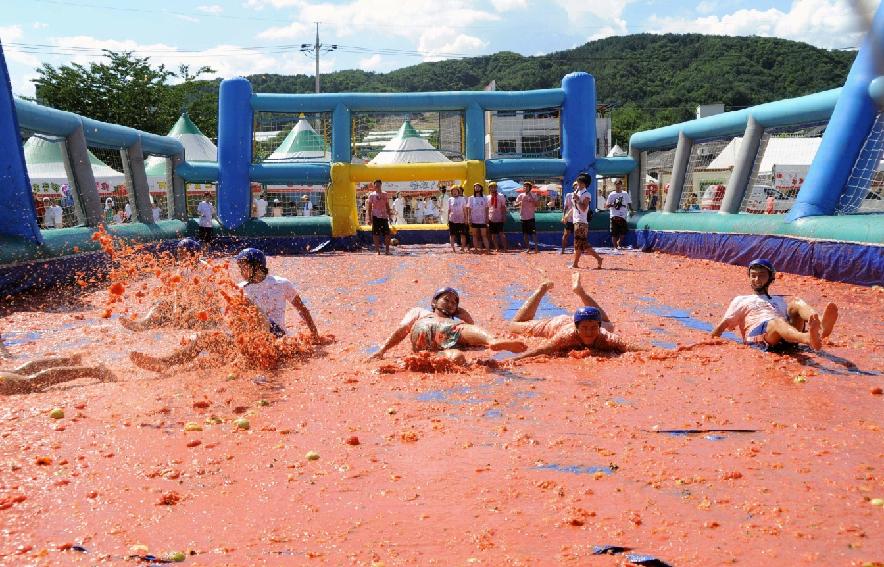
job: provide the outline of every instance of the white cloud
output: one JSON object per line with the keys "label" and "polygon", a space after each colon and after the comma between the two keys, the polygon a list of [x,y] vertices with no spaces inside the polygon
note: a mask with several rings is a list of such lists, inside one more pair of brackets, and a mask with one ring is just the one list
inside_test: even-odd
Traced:
{"label": "white cloud", "polygon": [[518,9],[523,9],[528,7],[528,0],[491,0],[492,5],[497,12],[503,12]]}
{"label": "white cloud", "polygon": [[[176,69],[182,64],[198,67],[205,65],[216,70],[215,76],[226,78],[259,73],[278,73],[289,74],[302,73],[311,74],[315,71],[312,62],[304,57],[293,57],[289,54],[272,54],[244,49],[236,45],[223,44],[207,49],[195,52],[183,52],[176,48],[162,43],[150,44],[140,44],[131,40],[100,39],[88,36],[71,36],[52,39],[53,43],[59,47],[68,48],[75,46],[88,49],[88,53],[73,56],[71,61],[83,64],[104,59],[99,53],[101,49],[117,51],[133,51],[138,56],[149,56],[153,66],[164,64],[167,68]],[[321,72],[328,72],[334,69],[334,59],[326,56],[321,62]]]}
{"label": "white cloud", "polygon": [[380,54],[375,54],[370,57],[366,58],[360,60],[358,65],[360,70],[367,71],[375,71],[382,65],[383,59]]}
{"label": "white cloud", "polygon": [[39,66],[40,62],[38,58],[31,54],[21,51],[19,47],[9,44],[14,43],[19,43],[24,37],[24,33],[20,25],[16,25],[4,27],[0,25],[0,37],[5,42],[3,47],[5,56],[8,62],[13,62],[22,64],[32,68]]}
{"label": "white cloud", "polygon": [[269,5],[274,8],[285,8],[294,7],[302,4],[302,0],[247,0],[243,5],[248,8],[260,10]]}
{"label": "white cloud", "polygon": [[286,26],[276,27],[272,27],[262,31],[258,34],[258,38],[271,40],[301,38],[307,39],[306,34],[308,30],[307,26],[299,22],[293,22]]}
{"label": "white cloud", "polygon": [[191,23],[197,23],[201,20],[195,17],[182,14],[177,14],[175,15],[178,19]]}
{"label": "white cloud", "polygon": [[587,41],[592,41],[602,39],[613,36],[619,36],[628,34],[626,21],[621,19],[617,19],[609,25],[603,27],[589,37]]}
{"label": "white cloud", "polygon": [[703,14],[709,14],[716,10],[717,4],[714,0],[702,0],[696,7],[696,12]]}
{"label": "white cloud", "polygon": [[575,23],[581,22],[587,15],[606,21],[616,20],[620,18],[626,6],[631,0],[554,0],[556,4],[566,12],[569,20]]}
{"label": "white cloud", "polygon": [[436,28],[424,31],[418,41],[418,49],[423,55],[424,61],[438,61],[453,56],[475,54],[488,46],[487,42],[477,37],[455,32],[456,30],[449,28]]}
{"label": "white cloud", "polygon": [[[694,19],[688,19],[652,16],[648,19],[648,27],[656,33],[699,33],[719,35],[742,36],[749,35],[770,36],[805,42],[824,48],[859,46],[863,36],[862,17],[868,14],[858,14],[851,0],[794,0],[788,12],[772,8],[767,10],[745,9],[721,16],[705,16]],[[866,1],[865,10],[872,9]]]}
{"label": "white cloud", "polygon": [[44,29],[48,27],[47,23],[37,21],[32,24],[32,28],[37,30]]}
{"label": "white cloud", "polygon": [[215,15],[219,14],[223,12],[223,7],[219,5],[215,4],[209,5],[200,5],[196,7],[196,10],[203,13]]}

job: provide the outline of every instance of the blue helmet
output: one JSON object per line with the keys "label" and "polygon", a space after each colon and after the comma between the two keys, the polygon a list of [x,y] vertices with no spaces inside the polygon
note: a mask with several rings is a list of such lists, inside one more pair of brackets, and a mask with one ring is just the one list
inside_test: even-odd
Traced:
{"label": "blue helmet", "polygon": [[574,325],[578,325],[581,321],[595,321],[601,323],[602,319],[601,311],[594,307],[585,306],[576,310],[573,316]]}
{"label": "blue helmet", "polygon": [[197,240],[187,237],[179,240],[176,246],[176,256],[180,256],[183,253],[188,253],[196,255],[202,251],[202,245]]}
{"label": "blue helmet", "polygon": [[452,293],[459,304],[459,295],[456,289],[449,287],[444,287],[439,289],[433,294],[432,301],[435,302],[438,298],[447,293]]}
{"label": "blue helmet", "polygon": [[265,253],[257,248],[245,248],[237,254],[236,259],[237,263],[246,263],[254,268],[259,268],[266,271],[267,269]]}
{"label": "blue helmet", "polygon": [[769,260],[762,258],[758,258],[751,261],[748,266],[748,270],[754,267],[762,267],[768,270],[770,274],[770,281],[774,280],[776,275],[776,271],[773,264]]}

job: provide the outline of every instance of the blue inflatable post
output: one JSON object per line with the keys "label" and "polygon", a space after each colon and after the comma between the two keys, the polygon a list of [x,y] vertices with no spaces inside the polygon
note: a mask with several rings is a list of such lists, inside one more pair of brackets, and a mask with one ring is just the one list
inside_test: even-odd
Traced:
{"label": "blue inflatable post", "polygon": [[222,81],[219,94],[218,129],[218,159],[219,169],[217,193],[217,214],[222,226],[231,230],[240,226],[250,218],[251,204],[249,169],[252,158],[252,143],[253,113],[251,105],[252,88],[249,82],[241,77]]}
{"label": "blue inflatable post", "polygon": [[350,164],[352,160],[351,134],[352,126],[352,122],[351,113],[348,107],[342,103],[338,103],[334,108],[332,115],[331,161]]}
{"label": "blue inflatable post", "polygon": [[20,136],[19,125],[11,89],[11,85],[1,43],[0,46],[0,235],[20,237],[39,244],[43,242],[36,216],[36,210],[28,176]]}
{"label": "blue inflatable post", "polygon": [[877,64],[884,56],[884,4],[878,8],[869,34],[854,61],[808,173],[792,208],[785,218],[790,222],[804,217],[828,215],[833,214],[861,149],[875,121],[878,109],[869,92],[870,83],[880,75]]}
{"label": "blue inflatable post", "polygon": [[589,188],[592,209],[596,208],[596,128],[596,97],[594,77],[582,71],[566,75],[562,82],[562,88],[565,93],[561,120],[562,156],[565,166],[563,185],[563,192],[568,193],[577,175],[585,171],[593,181]]}

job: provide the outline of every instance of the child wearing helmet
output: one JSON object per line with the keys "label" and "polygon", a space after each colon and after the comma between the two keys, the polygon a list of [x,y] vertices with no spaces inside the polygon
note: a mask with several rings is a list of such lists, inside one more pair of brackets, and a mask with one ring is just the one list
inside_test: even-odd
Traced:
{"label": "child wearing helmet", "polygon": [[439,352],[443,356],[461,364],[467,361],[460,349],[467,347],[486,347],[495,351],[505,350],[513,352],[523,352],[526,347],[523,341],[498,339],[482,328],[475,325],[472,317],[465,309],[459,306],[459,294],[454,288],[446,287],[436,291],[431,302],[431,310],[417,307],[408,311],[396,329],[377,353],[370,358],[382,358],[384,354],[409,336],[414,352],[425,351]]}
{"label": "child wearing helmet", "polygon": [[833,302],[827,305],[821,318],[816,310],[797,296],[787,303],[782,296],[771,296],[767,290],[776,278],[776,271],[773,264],[768,259],[758,258],[748,264],[749,283],[755,293],[751,295],[736,296],[731,302],[722,320],[712,331],[712,336],[717,337],[727,330],[738,328],[745,343],[762,346],[766,349],[783,344],[805,344],[816,350],[821,348],[823,340],[831,334],[838,315],[838,308]]}
{"label": "child wearing helmet", "polygon": [[[137,332],[164,326],[171,326],[190,329],[205,329],[215,327],[220,319],[220,310],[218,306],[202,304],[194,305],[194,298],[198,296],[204,298],[208,295],[193,290],[187,291],[187,286],[204,286],[206,278],[197,277],[202,265],[201,259],[202,245],[195,239],[187,237],[179,240],[175,247],[174,254],[177,269],[171,277],[178,280],[172,293],[163,297],[152,306],[144,317],[137,319],[121,317],[119,322],[125,329]],[[197,317],[196,313],[202,311],[209,315],[205,318]]]}
{"label": "child wearing helmet", "polygon": [[314,337],[318,337],[318,332],[309,311],[302,301],[298,292],[292,283],[285,278],[269,274],[264,253],[260,250],[255,248],[245,248],[235,258],[241,274],[244,279],[239,285],[245,295],[267,318],[271,333],[278,337],[286,336],[285,325],[286,303],[293,305]]}
{"label": "child wearing helmet", "polygon": [[545,282],[534,292],[517,312],[510,324],[510,331],[515,334],[549,339],[539,346],[518,355],[514,359],[522,359],[545,354],[564,353],[573,350],[588,348],[600,351],[622,352],[642,349],[626,342],[613,333],[614,326],[604,311],[595,300],[586,293],[581,284],[579,273],[573,273],[572,278],[572,291],[581,301],[583,306],[577,309],[573,315],[561,315],[550,318],[535,320],[534,317],[543,297],[554,286],[552,281]]}

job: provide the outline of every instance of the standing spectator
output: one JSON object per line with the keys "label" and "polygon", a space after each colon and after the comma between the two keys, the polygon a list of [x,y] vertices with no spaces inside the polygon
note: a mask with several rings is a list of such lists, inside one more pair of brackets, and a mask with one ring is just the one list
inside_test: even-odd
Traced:
{"label": "standing spectator", "polygon": [[591,183],[591,178],[586,173],[582,173],[577,176],[577,189],[571,195],[571,205],[572,221],[574,225],[574,257],[572,268],[579,268],[579,260],[584,250],[594,257],[598,264],[598,269],[601,269],[602,259],[588,243],[589,229],[589,222],[591,215],[590,206],[591,200],[587,188]]}
{"label": "standing spectator", "polygon": [[390,255],[390,249],[391,233],[389,225],[389,221],[391,214],[391,209],[388,195],[382,191],[382,180],[374,180],[374,192],[368,195],[367,203],[366,224],[371,224],[372,228],[372,235],[377,254],[381,255],[380,242],[381,236],[384,236],[386,254]]}
{"label": "standing spectator", "polygon": [[208,195],[204,195],[197,207],[197,212],[199,216],[198,222],[199,226],[198,233],[199,239],[203,241],[206,245],[210,244],[213,236],[213,218],[215,215],[215,209],[208,199]]}
{"label": "standing spectator", "polygon": [[36,212],[38,221],[40,224],[41,228],[50,228],[48,222],[51,218],[48,210],[50,206],[50,200],[48,197],[44,197],[42,200],[37,202],[36,207]]}
{"label": "standing spectator", "polygon": [[451,196],[448,200],[447,212],[445,221],[448,225],[450,243],[452,248],[452,252],[455,252],[455,244],[458,239],[460,240],[461,252],[464,252],[467,246],[467,229],[465,213],[466,204],[466,200],[462,195],[462,189],[458,185],[451,188]]}
{"label": "standing spectator", "polygon": [[399,192],[393,202],[394,216],[394,224],[405,224],[405,210],[406,202],[401,192]]}
{"label": "standing spectator", "polygon": [[466,209],[466,213],[471,229],[474,247],[477,252],[484,253],[490,252],[487,223],[488,221],[488,201],[483,195],[483,186],[479,183],[475,183],[473,187],[475,194],[467,199]]}
{"label": "standing spectator", "polygon": [[267,213],[268,203],[263,194],[259,194],[257,198],[254,199],[254,210],[256,218],[261,218],[265,217]]}
{"label": "standing spectator", "polygon": [[116,225],[125,223],[125,213],[122,208],[117,208],[112,216],[111,222]]}
{"label": "standing spectator", "polygon": [[127,200],[124,211],[125,218],[125,222],[132,222],[133,210],[131,203]]}
{"label": "standing spectator", "polygon": [[507,212],[506,198],[498,193],[498,188],[497,183],[491,182],[488,187],[489,191],[489,216],[488,230],[491,242],[495,249],[502,252],[506,252],[508,247],[504,228]]}
{"label": "standing spectator", "polygon": [[275,198],[273,201],[273,206],[271,212],[273,217],[283,217],[283,208],[280,200]]}
{"label": "standing spectator", "polygon": [[[574,233],[573,212],[573,203],[572,199],[563,199],[563,213],[561,221],[564,226],[561,243],[561,254],[565,254],[565,250],[567,243],[568,235],[570,234],[573,240]],[[576,193],[578,189],[578,183],[575,181],[572,185],[572,192]]]}
{"label": "standing spectator", "polygon": [[51,219],[52,227],[57,228],[63,228],[63,210],[58,202],[53,202],[49,207],[47,211],[50,215]]}
{"label": "standing spectator", "polygon": [[114,201],[111,197],[107,197],[105,201],[104,208],[104,217],[105,223],[109,224],[113,222],[113,218],[115,211]]}
{"label": "standing spectator", "polygon": [[620,249],[622,240],[627,233],[628,229],[627,220],[627,209],[630,214],[633,210],[630,196],[624,189],[622,180],[618,179],[614,182],[614,192],[610,193],[606,201],[606,206],[609,210],[610,214],[610,231],[615,249]]}
{"label": "standing spectator", "polygon": [[302,201],[301,216],[313,216],[313,204],[309,196],[305,194],[301,199]]}
{"label": "standing spectator", "polygon": [[539,200],[538,196],[532,193],[533,185],[530,181],[523,182],[524,192],[517,197],[516,201],[516,205],[520,210],[520,216],[522,228],[523,242],[527,253],[531,253],[530,244],[530,239],[534,240],[535,253],[539,253],[539,246],[536,231],[536,224],[535,213]]}
{"label": "standing spectator", "polygon": [[425,223],[430,224],[436,224],[440,222],[439,217],[439,209],[437,205],[437,201],[435,196],[425,201],[424,219]]}
{"label": "standing spectator", "polygon": [[445,186],[441,186],[439,199],[440,211],[439,217],[441,223],[447,222],[448,214],[448,209],[449,201]]}
{"label": "standing spectator", "polygon": [[161,210],[159,206],[154,201],[152,208],[152,218],[154,223],[158,223],[161,219]]}
{"label": "standing spectator", "polygon": [[425,205],[423,197],[417,199],[414,211],[415,216],[415,220],[417,224],[423,224],[425,215]]}
{"label": "standing spectator", "polygon": [[766,205],[765,214],[774,214],[775,210],[775,199],[773,195],[769,195],[766,201]]}

